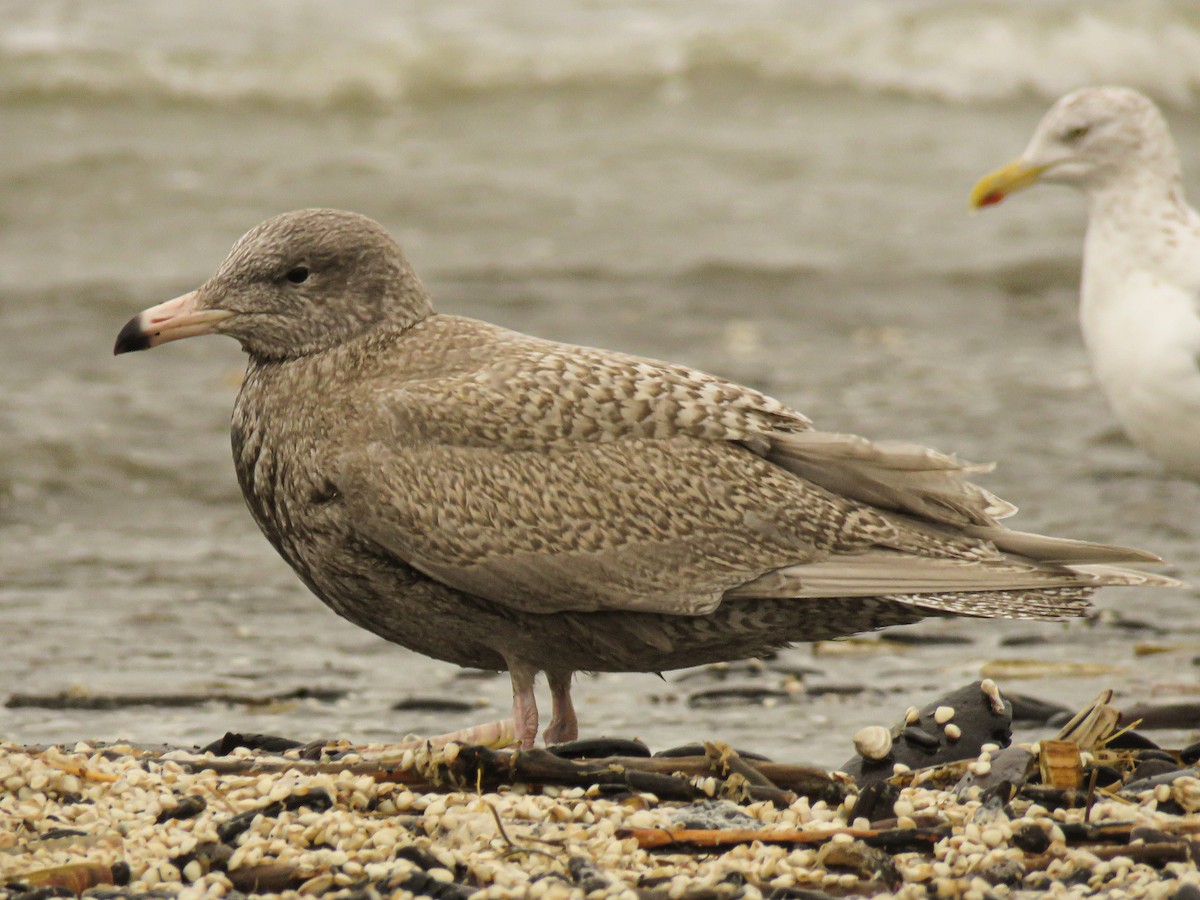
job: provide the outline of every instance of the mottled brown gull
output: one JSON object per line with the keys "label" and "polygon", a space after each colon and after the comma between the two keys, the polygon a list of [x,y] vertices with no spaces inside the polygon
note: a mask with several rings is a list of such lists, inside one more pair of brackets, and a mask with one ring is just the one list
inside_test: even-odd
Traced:
{"label": "mottled brown gull", "polygon": [[311,590],[341,616],[391,641],[457,665],[510,671],[516,732],[526,747],[537,737],[534,676],[545,671],[554,697],[549,743],[578,735],[569,687],[576,671],[658,671],[760,654],[797,641],[813,641],[943,615],[1053,619],[1080,614],[1099,585],[1167,582],[1119,564],[1158,560],[1142,551],[1013,532],[996,522],[1014,508],[965,479],[972,468],[932,449],[816,431],[804,416],[751,389],[682,366],[537,339],[476,320],[434,313],[430,297],[387,232],[371,219],[339,210],[304,210],[271,218],[241,237],[216,274],[196,290],[143,312],[127,323],[116,341],[117,354],[209,332],[233,336],[250,357],[233,416],[232,437],[237,475],[250,510],[265,535]]}
{"label": "mottled brown gull", "polygon": [[1082,331],[1095,375],[1113,412],[1133,441],[1170,470],[1200,480],[1200,216],[1185,202],[1179,156],[1163,116],[1152,101],[1134,90],[1120,87],[1086,88],[1064,96],[1044,115],[1021,158],[984,176],[972,190],[971,205],[977,208],[998,203],[1009,194],[1040,181],[1074,186],[1086,193],[1089,201],[1088,227],[1084,249],[1080,313]]}

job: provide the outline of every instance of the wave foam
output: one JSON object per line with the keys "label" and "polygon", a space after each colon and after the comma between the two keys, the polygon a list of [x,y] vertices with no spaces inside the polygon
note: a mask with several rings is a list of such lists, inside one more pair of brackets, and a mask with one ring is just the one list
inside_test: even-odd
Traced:
{"label": "wave foam", "polygon": [[1101,4],[1085,0],[996,0],[967,4],[945,0],[845,0],[836,6],[820,0],[745,0],[733,7],[723,0],[665,0],[603,4],[516,0],[499,18],[488,0],[456,5],[451,13],[437,6],[399,11],[391,3],[359,3],[368,13],[349,20],[340,4],[267,4],[231,38],[228,0],[177,6],[171,20],[118,21],[102,17],[130,13],[131,4],[108,4],[91,19],[54,21],[43,13],[28,21],[8,21],[0,35],[0,96],[6,99],[127,98],[208,103],[235,102],[320,106],[359,102],[388,104],[427,94],[584,85],[657,85],[709,75],[739,75],[777,84],[891,91],[955,102],[1007,99],[1029,94],[1052,98],[1085,83],[1129,84],[1172,104],[1190,103],[1200,91],[1200,8],[1187,0],[1126,0]]}

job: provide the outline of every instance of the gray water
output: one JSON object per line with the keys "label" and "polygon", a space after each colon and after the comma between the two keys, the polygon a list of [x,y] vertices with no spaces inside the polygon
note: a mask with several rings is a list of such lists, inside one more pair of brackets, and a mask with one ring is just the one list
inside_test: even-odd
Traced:
{"label": "gray water", "polygon": [[[829,429],[917,441],[999,465],[986,486],[1022,507],[1017,527],[1151,548],[1171,561],[1169,571],[1200,586],[1200,486],[1164,475],[1119,436],[1088,371],[1075,317],[1084,206],[1079,196],[1046,187],[979,216],[967,215],[964,198],[975,177],[1019,153],[1042,110],[1062,90],[1097,79],[1130,82],[1165,102],[1194,194],[1200,194],[1200,131],[1192,106],[1200,81],[1200,22],[1188,4],[952,3],[769,3],[674,2],[607,4],[518,0],[498,18],[486,3],[399,3],[313,4],[145,3],[0,3],[0,681],[0,693],[276,693],[303,686],[347,690],[345,700],[100,711],[0,708],[0,739],[30,742],[121,739],[191,744],[234,730],[369,741],[450,730],[507,714],[508,678],[468,677],[343,623],[307,592],[253,527],[232,476],[227,424],[243,361],[235,343],[213,338],[114,360],[111,342],[133,312],[199,284],[245,229],[282,210],[327,204],[375,216],[397,235],[441,308],[548,337],[677,360],[751,384],[789,402]],[[689,708],[685,698],[712,678],[582,675],[576,690],[584,734],[638,735],[656,746],[719,737],[788,760],[838,764],[850,754],[849,734],[973,678],[990,659],[1104,662],[1114,671],[1094,677],[1000,681],[1002,687],[1079,704],[1110,685],[1122,703],[1193,698],[1200,628],[1196,590],[1107,590],[1096,598],[1103,615],[1089,624],[935,621],[908,629],[971,641],[871,656],[816,655],[805,645],[782,654],[781,664],[816,667],[809,686],[865,685],[860,694],[805,696],[771,707]],[[405,697],[457,698],[479,708],[425,714],[389,709]],[[1138,656],[1137,643],[1170,644],[1174,652]],[[1009,646],[1012,636],[1044,636],[1044,644]],[[779,674],[730,679],[776,686]]]}

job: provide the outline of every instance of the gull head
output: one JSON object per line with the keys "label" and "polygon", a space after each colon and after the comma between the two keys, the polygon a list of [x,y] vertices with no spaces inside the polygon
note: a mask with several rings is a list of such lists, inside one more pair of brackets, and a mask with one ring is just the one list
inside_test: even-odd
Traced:
{"label": "gull head", "polygon": [[409,327],[432,313],[430,298],[392,238],[382,226],[365,216],[333,209],[305,209],[276,216],[256,226],[239,239],[215,274],[197,289],[134,315],[117,337],[114,353],[146,349],[174,340],[211,333],[233,336],[250,355],[264,359],[285,359],[319,353],[384,326]]}
{"label": "gull head", "polygon": [[1010,194],[1039,182],[1069,184],[1089,193],[1138,182],[1146,177],[1179,178],[1178,156],[1165,121],[1155,104],[1137,91],[1122,87],[1087,87],[1060,98],[1042,118],[1021,157],[983,176],[972,189],[969,204],[974,209],[998,203]]}

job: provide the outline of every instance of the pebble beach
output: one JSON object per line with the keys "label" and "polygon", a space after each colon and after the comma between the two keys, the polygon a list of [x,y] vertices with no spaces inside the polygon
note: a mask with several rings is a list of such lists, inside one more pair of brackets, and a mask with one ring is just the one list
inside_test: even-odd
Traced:
{"label": "pebble beach", "polygon": [[[695,756],[568,758],[546,750],[516,751],[414,741],[407,748],[329,744],[268,750],[282,739],[226,735],[233,749],[150,749],[124,745],[32,748],[0,745],[0,892],[13,900],[58,896],[127,897],[324,896],[334,898],[718,898],[927,897],[1000,898],[1033,896],[1191,898],[1200,888],[1200,771],[1193,767],[1198,747],[1171,753],[1155,749],[1112,750],[1131,733],[1105,726],[1085,736],[1108,707],[1098,701],[1066,727],[1092,748],[1047,738],[1043,745],[984,743],[975,758],[915,769],[897,761],[879,778],[770,763],[710,742]],[[953,744],[972,739],[952,723],[953,707],[931,708]],[[922,716],[913,707],[891,732],[901,738]],[[1082,775],[1073,788],[1054,787],[1074,764]]]}

